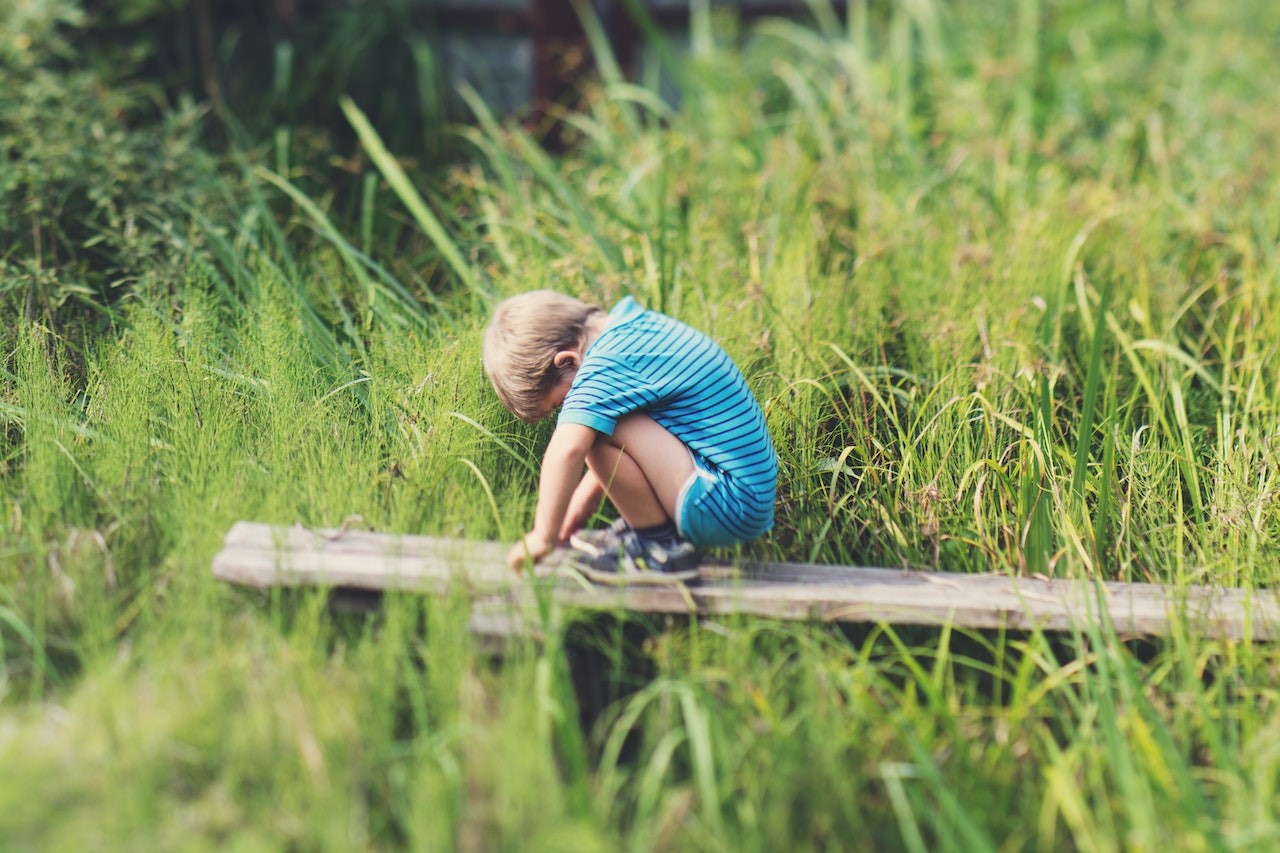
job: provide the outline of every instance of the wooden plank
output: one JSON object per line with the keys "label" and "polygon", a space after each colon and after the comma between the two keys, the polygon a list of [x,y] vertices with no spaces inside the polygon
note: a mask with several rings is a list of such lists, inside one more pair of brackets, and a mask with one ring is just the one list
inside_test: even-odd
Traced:
{"label": "wooden plank", "polygon": [[536,577],[515,575],[505,565],[506,546],[496,543],[354,531],[319,531],[238,521],[227,534],[223,550],[213,560],[213,574],[223,581],[252,586],[323,586],[442,594],[460,590],[473,599],[478,624],[507,625],[513,631],[528,624],[536,594],[548,591],[559,606],[592,609],[624,609],[662,614],[720,615],[745,614],[778,619],[958,626],[979,629],[1077,630],[1106,617],[1121,635],[1168,635],[1180,624],[1193,633],[1230,638],[1272,639],[1280,630],[1280,602],[1275,591],[1198,587],[1179,588],[1133,583],[1030,579],[992,574],[980,575],[802,564],[750,563],[738,568],[721,564],[705,567],[701,583],[690,586],[605,588],[585,582],[562,553],[540,565]]}

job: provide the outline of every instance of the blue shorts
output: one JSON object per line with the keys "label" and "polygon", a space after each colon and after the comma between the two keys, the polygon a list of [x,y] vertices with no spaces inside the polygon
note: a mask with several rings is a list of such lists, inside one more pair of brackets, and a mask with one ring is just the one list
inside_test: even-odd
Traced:
{"label": "blue shorts", "polygon": [[743,518],[761,515],[761,501],[721,472],[715,470],[696,453],[690,452],[695,468],[677,496],[675,524],[680,535],[700,547],[717,547],[734,545],[756,538],[772,527],[772,498],[766,509],[767,521],[762,527],[742,529]]}

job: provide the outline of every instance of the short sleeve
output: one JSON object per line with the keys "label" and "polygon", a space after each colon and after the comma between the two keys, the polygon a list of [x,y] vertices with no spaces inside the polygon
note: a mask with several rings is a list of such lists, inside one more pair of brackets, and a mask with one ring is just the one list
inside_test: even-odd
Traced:
{"label": "short sleeve", "polygon": [[628,414],[652,406],[658,397],[657,393],[634,372],[615,359],[587,359],[583,364],[562,405],[558,422],[583,425],[606,435],[612,435],[618,420]]}

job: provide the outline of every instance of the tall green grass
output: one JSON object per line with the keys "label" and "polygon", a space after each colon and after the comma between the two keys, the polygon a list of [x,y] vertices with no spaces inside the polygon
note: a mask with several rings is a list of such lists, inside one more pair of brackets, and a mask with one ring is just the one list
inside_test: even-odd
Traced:
{"label": "tall green grass", "polygon": [[[776,559],[1237,586],[1268,596],[1277,579],[1276,308],[1280,186],[1270,152],[1279,129],[1273,48],[1280,23],[1268,4],[1016,2],[960,10],[937,3],[851,4],[844,18],[815,3],[816,28],[775,20],[747,27],[700,3],[689,56],[657,43],[651,53],[681,90],[677,104],[621,77],[607,60],[582,112],[567,118],[579,142],[559,160],[470,95],[475,122],[457,132],[475,156],[435,183],[423,181],[351,103],[344,110],[369,152],[357,216],[303,191],[289,133],[278,134],[267,167],[244,158],[226,208],[192,210],[193,230],[172,236],[181,275],[124,303],[110,336],[71,341],[38,320],[13,318],[0,389],[0,841],[5,848],[484,849],[1269,849],[1278,842],[1280,657],[1272,644],[1204,638],[1182,622],[1161,642],[1118,637],[1105,619],[1065,634],[608,616],[581,618],[547,609],[541,638],[506,642],[497,659],[471,636],[467,600],[390,596],[373,616],[331,612],[322,593],[247,592],[214,584],[208,564],[235,519],[510,540],[528,525],[545,425],[521,425],[501,410],[482,373],[478,340],[492,298],[549,286],[609,304],[628,292],[711,332],[741,364],[765,409],[782,461],[777,528],[746,552]],[[391,222],[403,254],[378,254],[381,224]]]}

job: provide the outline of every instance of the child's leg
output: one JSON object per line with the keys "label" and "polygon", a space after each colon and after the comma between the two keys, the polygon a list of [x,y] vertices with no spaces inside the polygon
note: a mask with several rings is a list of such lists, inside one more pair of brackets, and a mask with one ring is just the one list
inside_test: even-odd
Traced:
{"label": "child's leg", "polygon": [[599,438],[588,454],[587,464],[605,486],[607,496],[630,525],[638,529],[652,528],[674,521],[679,493],[694,470],[692,457],[685,444],[647,415],[636,413],[619,420],[612,436]]}

